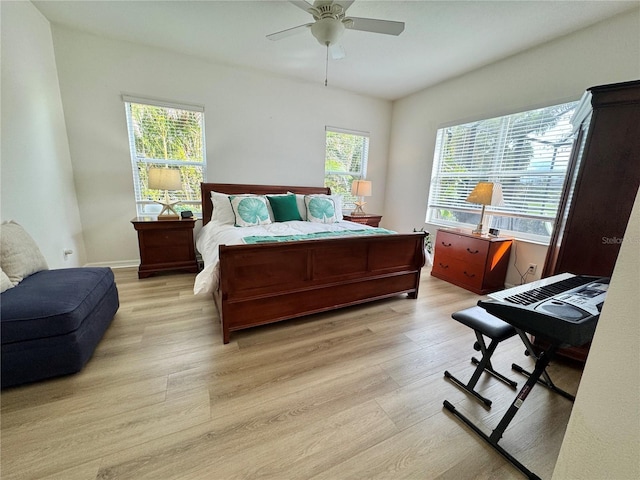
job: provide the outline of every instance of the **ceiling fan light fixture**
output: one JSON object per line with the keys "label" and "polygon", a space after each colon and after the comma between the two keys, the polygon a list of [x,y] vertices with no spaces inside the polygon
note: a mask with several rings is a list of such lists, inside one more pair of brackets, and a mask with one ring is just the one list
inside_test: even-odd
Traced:
{"label": "ceiling fan light fixture", "polygon": [[311,32],[321,45],[331,45],[336,44],[343,34],[346,26],[339,20],[331,18],[323,18],[316,21],[311,27]]}

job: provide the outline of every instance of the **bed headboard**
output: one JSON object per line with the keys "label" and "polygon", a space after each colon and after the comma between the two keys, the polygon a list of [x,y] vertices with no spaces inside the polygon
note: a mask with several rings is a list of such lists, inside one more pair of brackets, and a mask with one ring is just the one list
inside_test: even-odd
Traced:
{"label": "bed headboard", "polygon": [[288,192],[299,194],[331,194],[330,187],[313,187],[291,186],[258,185],[244,184],[201,183],[201,193],[203,217],[203,225],[206,225],[211,219],[213,207],[211,200],[211,192],[213,191],[230,195],[247,194],[265,195],[270,194],[285,194]]}

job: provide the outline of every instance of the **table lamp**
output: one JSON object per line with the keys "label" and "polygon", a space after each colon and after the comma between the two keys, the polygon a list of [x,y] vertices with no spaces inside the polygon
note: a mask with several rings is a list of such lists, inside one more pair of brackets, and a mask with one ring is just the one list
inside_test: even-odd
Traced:
{"label": "table lamp", "polygon": [[179,200],[170,200],[168,193],[169,189],[173,191],[182,189],[181,175],[179,169],[163,168],[159,168],[151,167],[148,172],[148,189],[164,190],[164,199],[155,202],[163,206],[162,210],[158,215],[158,220],[172,220],[179,219],[178,213],[174,210],[173,205],[177,204]]}
{"label": "table lamp", "polygon": [[486,205],[500,206],[505,204],[504,203],[502,192],[502,187],[500,183],[486,182],[479,182],[468,196],[465,201],[471,203],[481,204],[482,206],[480,221],[476,228],[472,232],[473,234],[482,235],[483,231],[483,224]]}
{"label": "table lamp", "polygon": [[358,201],[354,202],[356,209],[352,213],[352,215],[366,215],[362,207],[367,203],[363,201],[363,197],[367,196],[371,196],[372,189],[372,185],[371,181],[363,180],[356,180],[352,183],[351,194],[361,199]]}

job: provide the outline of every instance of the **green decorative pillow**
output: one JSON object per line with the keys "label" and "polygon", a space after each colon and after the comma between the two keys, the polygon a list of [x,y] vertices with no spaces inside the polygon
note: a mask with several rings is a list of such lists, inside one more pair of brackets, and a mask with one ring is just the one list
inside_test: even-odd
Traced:
{"label": "green decorative pillow", "polygon": [[242,227],[270,224],[271,220],[268,212],[266,200],[263,196],[249,195],[237,195],[239,196],[230,195],[229,198],[233,212],[235,216],[235,226]]}
{"label": "green decorative pillow", "polygon": [[305,201],[307,213],[307,220],[312,222],[321,223],[334,223],[338,221],[336,213],[336,206],[334,200],[330,196],[320,195],[305,195]]}
{"label": "green decorative pillow", "polygon": [[295,194],[285,195],[272,196],[266,195],[274,215],[274,220],[277,222],[291,221],[296,220],[301,221],[302,219],[298,209]]}

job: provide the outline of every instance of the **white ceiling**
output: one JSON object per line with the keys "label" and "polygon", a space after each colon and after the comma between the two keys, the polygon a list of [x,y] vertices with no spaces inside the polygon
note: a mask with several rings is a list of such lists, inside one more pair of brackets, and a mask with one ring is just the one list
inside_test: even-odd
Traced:
{"label": "white ceiling", "polygon": [[[329,62],[328,80],[331,86],[386,99],[396,99],[618,14],[638,7],[640,1],[524,0],[476,0],[472,1],[398,0],[356,0],[346,13],[352,16],[402,21],[407,25],[399,37],[351,30],[345,32],[341,43],[347,55],[344,59]],[[308,31],[275,42],[265,39],[265,35],[313,21],[310,15],[286,1],[221,1],[217,0],[203,1],[32,1],[45,17],[53,23],[107,37],[158,47],[220,63],[246,67],[320,83],[325,79],[325,50]]]}

